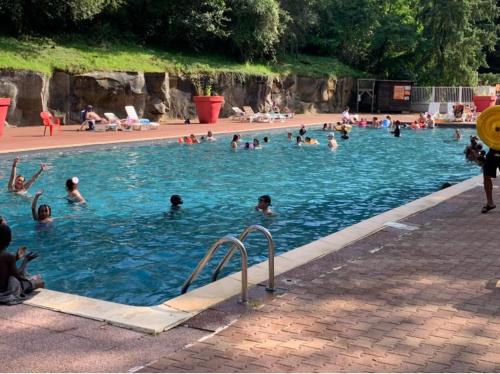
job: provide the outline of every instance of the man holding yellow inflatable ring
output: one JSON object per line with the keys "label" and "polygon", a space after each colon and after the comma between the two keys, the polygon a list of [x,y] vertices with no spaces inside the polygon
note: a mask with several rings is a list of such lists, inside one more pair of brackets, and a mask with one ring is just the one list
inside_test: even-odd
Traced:
{"label": "man holding yellow inflatable ring", "polygon": [[486,213],[496,207],[493,200],[493,185],[492,178],[496,178],[497,169],[500,169],[500,106],[493,106],[482,112],[477,121],[477,127],[478,135],[485,144],[489,146],[490,149],[486,156],[486,160],[483,169],[484,188],[487,200],[486,204],[482,209],[481,213]]}

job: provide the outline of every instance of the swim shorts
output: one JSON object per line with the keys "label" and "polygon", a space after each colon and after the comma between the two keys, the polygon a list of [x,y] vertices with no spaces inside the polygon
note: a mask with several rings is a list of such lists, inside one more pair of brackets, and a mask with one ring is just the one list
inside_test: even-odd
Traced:
{"label": "swim shorts", "polygon": [[488,176],[494,178],[496,178],[496,173],[498,168],[500,168],[500,150],[498,150],[490,149],[486,156],[486,161],[483,168],[483,174],[484,176]]}

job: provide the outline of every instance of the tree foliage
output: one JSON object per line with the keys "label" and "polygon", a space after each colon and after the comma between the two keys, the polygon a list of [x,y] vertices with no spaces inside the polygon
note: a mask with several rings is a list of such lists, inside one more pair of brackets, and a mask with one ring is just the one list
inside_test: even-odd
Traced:
{"label": "tree foliage", "polygon": [[[400,78],[413,79],[423,84],[474,84],[477,80],[477,71],[488,72],[488,64],[499,64],[498,33],[499,6],[497,0],[84,0],[0,0],[0,32],[16,36],[30,34],[53,36],[69,32],[80,34],[83,38],[100,41],[112,38],[124,38],[140,43],[160,45],[164,48],[194,52],[215,51],[248,61],[258,59],[279,59],[280,54],[295,54],[304,53],[336,58],[353,67],[383,78]],[[492,66],[491,71],[499,72],[499,66]]]}

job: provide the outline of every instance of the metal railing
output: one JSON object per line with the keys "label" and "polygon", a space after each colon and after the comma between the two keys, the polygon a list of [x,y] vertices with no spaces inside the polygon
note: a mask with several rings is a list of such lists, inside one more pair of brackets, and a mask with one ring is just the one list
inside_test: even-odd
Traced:
{"label": "metal railing", "polygon": [[241,256],[241,279],[242,283],[241,296],[241,302],[246,303],[248,299],[248,277],[247,279],[248,257],[247,252],[245,247],[241,241],[233,236],[227,235],[215,242],[212,246],[208,251],[204,258],[200,261],[198,265],[186,281],[182,287],[181,293],[184,294],[187,290],[191,284],[196,278],[221,245],[229,242],[233,243],[231,250],[235,247],[239,249]]}
{"label": "metal railing", "polygon": [[[268,285],[266,288],[267,291],[274,291],[275,288],[274,283],[274,259],[275,247],[273,239],[271,233],[267,229],[262,226],[258,225],[253,225],[246,228],[239,237],[239,241],[243,242],[251,232],[255,232],[257,231],[263,233],[266,238],[268,242],[268,262],[269,274]],[[216,280],[220,272],[234,254],[236,250],[236,246],[233,246],[227,253],[218,265],[214,272],[212,276],[212,281]]]}
{"label": "metal railing", "polygon": [[457,103],[455,102],[469,103],[473,103],[474,87],[437,87],[439,86],[431,87],[412,86],[411,101],[415,104],[427,104],[431,102],[441,102],[445,103],[448,102]]}

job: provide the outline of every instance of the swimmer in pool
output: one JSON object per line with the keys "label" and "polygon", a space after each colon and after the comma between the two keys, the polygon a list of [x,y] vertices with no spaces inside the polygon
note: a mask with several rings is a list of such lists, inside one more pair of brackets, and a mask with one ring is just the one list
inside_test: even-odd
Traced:
{"label": "swimmer in pool", "polygon": [[263,138],[264,143],[269,143],[270,140],[269,137],[267,137],[267,136]]}
{"label": "swimmer in pool", "polygon": [[33,219],[39,223],[40,224],[47,224],[53,222],[53,218],[51,216],[51,210],[50,206],[46,204],[41,204],[37,209],[37,204],[40,197],[43,193],[43,191],[38,191],[35,195],[35,196],[32,203],[32,213]]}
{"label": "swimmer in pool", "polygon": [[334,133],[329,133],[328,138],[328,145],[329,149],[333,151],[333,150],[337,149],[338,145],[335,139],[334,138]]}
{"label": "swimmer in pool", "polygon": [[81,194],[78,190],[78,186],[79,180],[76,176],[66,180],[66,182],[67,198],[69,202],[78,203],[82,204],[87,202],[85,200]]}
{"label": "swimmer in pool", "polygon": [[183,201],[180,195],[175,194],[170,197],[171,206],[170,210],[172,211],[170,212],[176,212],[180,210],[183,203]]}
{"label": "swimmer in pool", "polygon": [[261,212],[265,215],[272,215],[274,214],[270,208],[271,204],[271,197],[268,195],[263,195],[258,198],[258,203],[254,209]]}
{"label": "swimmer in pool", "polygon": [[234,149],[238,149],[238,143],[239,139],[237,134],[236,134],[232,136],[234,137],[233,138],[231,142],[231,149],[236,150]]}
{"label": "swimmer in pool", "polygon": [[292,136],[293,136],[292,132],[287,132],[287,138],[288,140],[292,140]]}
{"label": "swimmer in pool", "polygon": [[455,129],[454,138],[453,136],[454,140],[460,141],[462,137],[462,135],[459,129]]}
{"label": "swimmer in pool", "polygon": [[305,135],[307,131],[304,125],[301,125],[299,132],[300,135],[303,136]]}
{"label": "swimmer in pool", "polygon": [[253,140],[253,149],[262,149],[262,145],[261,147],[259,140],[256,138],[254,139]]}
{"label": "swimmer in pool", "polygon": [[17,175],[17,165],[20,159],[19,157],[16,157],[13,162],[11,174],[9,181],[8,188],[9,192],[13,192],[22,194],[27,192],[28,190],[38,178],[42,172],[46,170],[46,165],[42,163],[40,166],[40,170],[35,174],[31,178],[28,182],[25,182],[25,178],[21,175]]}
{"label": "swimmer in pool", "polygon": [[207,135],[205,139],[208,141],[215,141],[216,139],[213,135],[213,134],[211,130],[208,130]]}
{"label": "swimmer in pool", "polygon": [[308,137],[306,137],[304,143],[310,145],[319,145],[319,143],[316,139]]}
{"label": "swimmer in pool", "polygon": [[301,136],[297,136],[296,139],[295,147],[296,146],[302,146],[303,140],[302,142],[302,138]]}

